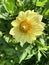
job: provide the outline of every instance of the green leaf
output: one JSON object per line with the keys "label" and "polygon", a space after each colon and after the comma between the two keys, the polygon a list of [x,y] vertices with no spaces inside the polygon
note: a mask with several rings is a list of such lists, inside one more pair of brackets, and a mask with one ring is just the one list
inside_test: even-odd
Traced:
{"label": "green leaf", "polygon": [[36,54],[36,49],[33,49],[33,46],[31,45],[27,46],[26,49],[23,45],[24,49],[20,50],[21,51],[23,52],[19,55],[19,63],[20,63],[24,60],[30,59],[32,56]]}
{"label": "green leaf", "polygon": [[25,50],[20,57],[19,59],[20,59],[19,63],[23,62],[21,61],[24,60],[27,55],[27,52]]}
{"label": "green leaf", "polygon": [[49,8],[45,13],[45,15],[48,15],[49,13]]}
{"label": "green leaf", "polygon": [[45,6],[44,5],[44,9],[42,13],[42,14],[45,18],[49,19],[49,0],[47,0],[47,2]]}
{"label": "green leaf", "polygon": [[44,6],[47,1],[48,0],[43,0],[42,2],[38,0],[36,2],[36,6],[42,6],[40,7]]}
{"label": "green leaf", "polygon": [[38,63],[41,59],[41,55],[42,56],[39,50],[38,51]]}
{"label": "green leaf", "polygon": [[0,65],[4,65],[6,61],[5,60],[1,62],[0,61]]}
{"label": "green leaf", "polygon": [[12,0],[2,0],[2,3],[6,11],[12,15],[14,14],[15,2],[15,0],[10,1]]}
{"label": "green leaf", "polygon": [[12,48],[6,48],[5,51],[7,55],[11,56],[15,54],[15,50]]}
{"label": "green leaf", "polygon": [[1,38],[3,34],[0,30],[0,36]]}

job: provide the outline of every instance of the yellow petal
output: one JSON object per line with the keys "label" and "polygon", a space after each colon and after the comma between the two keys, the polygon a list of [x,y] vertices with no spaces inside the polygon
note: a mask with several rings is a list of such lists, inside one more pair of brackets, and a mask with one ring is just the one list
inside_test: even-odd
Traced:
{"label": "yellow petal", "polygon": [[15,28],[12,28],[9,33],[9,34],[14,35],[15,35]]}
{"label": "yellow petal", "polygon": [[12,23],[12,26],[16,27],[17,25],[17,23],[15,19],[14,21],[12,21],[11,25]]}

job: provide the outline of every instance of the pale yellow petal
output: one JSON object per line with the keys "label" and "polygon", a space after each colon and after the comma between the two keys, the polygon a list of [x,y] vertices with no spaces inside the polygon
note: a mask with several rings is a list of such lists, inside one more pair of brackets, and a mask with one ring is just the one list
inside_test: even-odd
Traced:
{"label": "pale yellow petal", "polygon": [[42,25],[36,24],[38,25],[34,25],[33,29],[35,30],[32,30],[33,35],[41,35],[43,33],[44,27]]}
{"label": "pale yellow petal", "polygon": [[12,21],[11,25],[12,23],[12,26],[16,27],[17,25],[17,23],[15,19],[14,21]]}
{"label": "pale yellow petal", "polygon": [[38,14],[39,13],[31,13],[33,14],[29,16],[30,21],[33,22],[40,23],[42,19],[43,16]]}
{"label": "pale yellow petal", "polygon": [[12,28],[9,33],[9,34],[14,35],[15,35],[15,28]]}
{"label": "pale yellow petal", "polygon": [[42,21],[43,16],[38,14],[39,20],[40,21]]}
{"label": "pale yellow petal", "polygon": [[18,18],[22,19],[20,20],[26,19],[25,12],[21,11],[18,16]]}

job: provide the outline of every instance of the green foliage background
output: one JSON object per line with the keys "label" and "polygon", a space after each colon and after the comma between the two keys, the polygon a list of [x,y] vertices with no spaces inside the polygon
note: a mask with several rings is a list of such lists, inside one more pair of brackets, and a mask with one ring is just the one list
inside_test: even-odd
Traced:
{"label": "green foliage background", "polygon": [[[49,65],[49,0],[0,0],[0,65]],[[33,42],[31,43],[33,44],[27,44],[29,43],[24,44],[23,48],[20,44],[21,43],[16,43],[12,36],[9,34],[10,29],[12,28],[11,23],[17,16],[20,11],[26,11],[27,10],[34,10],[34,11],[39,13],[39,14],[43,15],[43,20],[42,21],[46,24],[44,32],[41,36],[37,38],[38,39]]]}

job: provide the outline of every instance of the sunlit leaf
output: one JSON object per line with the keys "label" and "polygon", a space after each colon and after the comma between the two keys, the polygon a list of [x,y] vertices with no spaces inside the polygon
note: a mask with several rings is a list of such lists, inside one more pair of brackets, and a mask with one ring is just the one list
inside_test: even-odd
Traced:
{"label": "sunlit leaf", "polygon": [[39,50],[38,51],[38,63],[40,60],[42,55],[41,54]]}
{"label": "sunlit leaf", "polygon": [[10,1],[12,0],[2,0],[2,3],[8,13],[13,14],[14,14],[15,2],[15,0]]}
{"label": "sunlit leaf", "polygon": [[36,1],[36,6],[44,6],[47,1],[48,0],[43,0],[42,2],[39,0]]}

